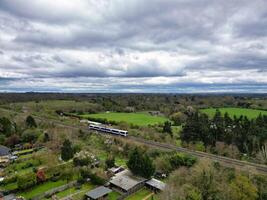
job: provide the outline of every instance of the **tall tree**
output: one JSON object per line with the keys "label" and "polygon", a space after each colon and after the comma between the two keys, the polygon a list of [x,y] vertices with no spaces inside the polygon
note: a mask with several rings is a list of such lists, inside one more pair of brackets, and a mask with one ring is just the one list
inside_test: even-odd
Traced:
{"label": "tall tree", "polygon": [[26,123],[27,127],[32,128],[33,127],[37,127],[37,125],[34,118],[30,115],[26,118]]}
{"label": "tall tree", "polygon": [[163,132],[171,134],[172,137],[172,133],[171,122],[170,121],[166,121],[164,124],[163,128]]}
{"label": "tall tree", "polygon": [[133,174],[141,176],[146,178],[150,178],[154,173],[155,172],[155,168],[153,164],[151,159],[149,158],[147,154],[145,154],[141,151],[136,148],[130,152],[129,161],[128,159],[127,165]]}
{"label": "tall tree", "polygon": [[72,143],[67,139],[66,138],[61,149],[61,156],[62,160],[67,161],[71,159],[71,157],[72,159],[74,155],[73,146],[72,148]]}
{"label": "tall tree", "polygon": [[0,119],[0,132],[1,132],[6,136],[8,137],[9,136],[12,134],[12,127],[13,129],[12,123],[8,118],[4,117],[3,117],[1,118]]}

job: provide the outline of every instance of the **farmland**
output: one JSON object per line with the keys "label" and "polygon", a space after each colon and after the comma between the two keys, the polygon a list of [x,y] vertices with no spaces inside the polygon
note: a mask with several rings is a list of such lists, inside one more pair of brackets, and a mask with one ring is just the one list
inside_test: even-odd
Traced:
{"label": "farmland", "polygon": [[[232,117],[237,116],[237,117],[242,116],[240,115],[246,116],[250,119],[254,119],[255,118],[261,113],[263,115],[267,115],[267,111],[253,109],[239,108],[219,108],[219,111],[223,114],[227,112],[231,118]],[[201,112],[206,113],[209,117],[213,117],[216,111],[216,108],[210,108],[206,109],[202,109]]]}
{"label": "farmland", "polygon": [[105,119],[109,121],[124,122],[135,125],[142,126],[153,125],[157,124],[161,124],[168,120],[166,117],[158,116],[153,116],[147,113],[123,113],[110,112],[107,112],[103,113],[91,114],[87,114],[79,115],[85,118],[100,119]]}

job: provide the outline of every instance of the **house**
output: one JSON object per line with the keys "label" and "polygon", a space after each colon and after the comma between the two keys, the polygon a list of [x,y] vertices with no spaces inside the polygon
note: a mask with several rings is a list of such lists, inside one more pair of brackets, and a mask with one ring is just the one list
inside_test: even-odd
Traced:
{"label": "house", "polygon": [[113,176],[109,182],[111,188],[112,188],[119,192],[124,193],[130,193],[137,190],[142,187],[144,186],[146,179],[141,177],[134,176],[129,170],[125,170],[118,173]]}
{"label": "house", "polygon": [[102,186],[101,186],[99,187],[98,187],[86,193],[85,195],[88,200],[102,200],[107,199],[108,194],[111,192],[112,192],[112,190],[106,187]]}
{"label": "house", "polygon": [[146,182],[146,185],[147,187],[155,192],[159,192],[164,190],[166,186],[166,184],[161,181],[154,178],[150,179],[150,180]]}
{"label": "house", "polygon": [[10,149],[7,147],[0,145],[0,164],[7,164],[5,163],[9,162],[9,158],[10,158],[12,154],[11,153],[11,149]]}

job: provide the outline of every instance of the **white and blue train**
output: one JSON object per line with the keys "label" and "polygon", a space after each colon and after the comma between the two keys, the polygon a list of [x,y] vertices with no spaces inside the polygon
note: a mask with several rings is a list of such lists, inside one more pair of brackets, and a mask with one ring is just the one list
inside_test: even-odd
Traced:
{"label": "white and blue train", "polygon": [[128,135],[128,131],[122,130],[111,128],[106,127],[97,125],[91,125],[93,124],[89,125],[89,129],[98,131],[108,133],[122,136],[126,136]]}

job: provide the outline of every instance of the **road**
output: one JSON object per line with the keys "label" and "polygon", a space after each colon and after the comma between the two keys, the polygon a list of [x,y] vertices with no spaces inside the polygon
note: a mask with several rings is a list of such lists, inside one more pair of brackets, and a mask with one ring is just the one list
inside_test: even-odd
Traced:
{"label": "road", "polygon": [[[111,135],[111,136],[115,137],[119,137],[124,139],[153,147],[161,148],[162,149],[180,152],[186,153],[195,156],[199,158],[207,158],[220,163],[225,166],[232,167],[236,167],[240,169],[243,169],[247,170],[250,168],[261,173],[267,174],[267,165],[263,165],[250,162],[243,161],[226,157],[207,153],[198,151],[194,151],[186,148],[178,147],[174,145],[163,143],[161,143],[149,140],[146,140],[142,138],[131,136],[124,137]],[[54,124],[58,126],[62,126],[67,128],[79,130],[79,129],[85,132],[91,132],[87,127],[70,125],[62,122],[58,120],[51,119],[40,117],[35,115],[34,117],[39,120],[49,122]]]}

